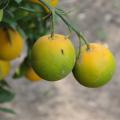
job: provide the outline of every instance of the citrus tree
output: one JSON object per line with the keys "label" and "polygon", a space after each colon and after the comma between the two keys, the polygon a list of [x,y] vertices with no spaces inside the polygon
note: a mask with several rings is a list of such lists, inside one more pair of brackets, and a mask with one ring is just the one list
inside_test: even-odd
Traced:
{"label": "citrus tree", "polygon": [[[50,81],[56,81],[61,80],[66,77],[69,73],[73,72],[73,75],[80,84],[84,86],[93,88],[100,87],[108,83],[112,77],[115,70],[116,63],[114,57],[109,48],[102,44],[98,43],[88,43],[83,34],[78,30],[76,28],[68,19],[68,12],[64,11],[64,10],[57,7],[59,0],[0,0],[0,103],[10,102],[15,96],[13,91],[5,79],[8,75],[11,69],[10,62],[20,57],[23,52],[24,47],[27,46],[27,54],[20,66],[16,70],[13,76],[12,75],[13,79],[18,78],[25,76],[28,80],[35,81],[45,80]],[[65,23],[68,28],[69,34],[67,36],[55,33],[55,25],[57,16]],[[70,37],[73,31],[77,36],[79,41],[79,49],[76,48],[75,49]],[[11,109],[5,108],[0,108],[1,111],[5,112],[14,113]]]}

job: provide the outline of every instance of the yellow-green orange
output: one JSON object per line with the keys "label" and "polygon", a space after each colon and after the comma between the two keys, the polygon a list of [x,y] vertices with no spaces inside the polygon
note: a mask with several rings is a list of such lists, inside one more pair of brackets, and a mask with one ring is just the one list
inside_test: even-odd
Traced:
{"label": "yellow-green orange", "polygon": [[0,9],[0,23],[2,21],[3,15],[3,9]]}
{"label": "yellow-green orange", "polygon": [[23,40],[19,33],[16,31],[9,28],[0,28],[0,59],[5,60],[12,60],[20,56],[21,53],[23,48]]}
{"label": "yellow-green orange", "polygon": [[36,73],[44,79],[50,81],[56,81],[61,79],[65,77],[72,71],[75,61],[75,51],[73,46],[70,40],[64,36],[63,35],[55,34],[51,39],[51,35],[47,35],[42,37],[37,40],[32,49],[31,56],[31,58],[32,66]]}
{"label": "yellow-green orange", "polygon": [[[52,7],[56,7],[58,4],[59,0],[44,0]],[[41,2],[38,0],[29,0],[40,5],[48,12],[49,12],[48,8]]]}
{"label": "yellow-green orange", "polygon": [[11,66],[9,62],[0,60],[0,80],[4,79],[9,73],[10,72],[10,68]]}
{"label": "yellow-green orange", "polygon": [[115,70],[116,62],[114,57],[108,48],[101,44],[93,43],[90,44],[90,48],[91,49],[87,50],[86,45],[82,46],[81,52],[81,56],[79,58],[76,62],[75,66],[73,70],[73,73],[77,81],[81,84],[87,87],[96,88],[94,87],[99,87],[107,83],[112,77]]}
{"label": "yellow-green orange", "polygon": [[38,81],[42,79],[42,78],[39,77],[33,69],[32,67],[28,67],[27,71],[26,69],[26,74],[25,75],[27,79],[34,82],[34,81]]}

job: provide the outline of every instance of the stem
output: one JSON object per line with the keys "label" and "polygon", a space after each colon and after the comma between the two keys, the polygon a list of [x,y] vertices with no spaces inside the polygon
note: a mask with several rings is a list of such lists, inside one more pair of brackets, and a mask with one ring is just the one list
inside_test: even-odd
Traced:
{"label": "stem", "polygon": [[56,11],[52,10],[52,13],[51,20],[52,18],[51,23],[51,38],[53,38],[55,30],[55,25],[54,27],[55,19],[55,12]]}
{"label": "stem", "polygon": [[81,38],[79,36],[78,40],[79,38],[79,51],[78,52],[77,59],[79,59],[81,51],[81,44],[82,46],[81,42]]}
{"label": "stem", "polygon": [[42,18],[42,20],[44,20],[51,16],[51,14],[49,12],[47,15]]}
{"label": "stem", "polygon": [[[62,19],[67,26],[70,27],[76,33],[79,38],[81,44],[81,39],[84,40],[85,43],[87,47],[87,49],[90,49],[89,43],[87,41],[84,37],[78,30],[76,30],[76,28],[69,22],[59,12],[56,11],[55,12]],[[82,38],[80,39],[80,38]]]}
{"label": "stem", "polygon": [[46,2],[44,1],[46,0],[39,0],[40,2],[46,6],[49,10],[51,13],[51,9],[52,9],[48,3]]}
{"label": "stem", "polygon": [[64,15],[68,16],[69,13],[73,11],[74,10],[67,11],[67,12],[59,8],[56,8],[57,11],[58,9],[59,13],[60,11],[62,15]]}
{"label": "stem", "polygon": [[55,17],[54,19],[55,13],[55,12],[48,3],[43,0],[38,0],[47,7],[50,12],[51,16],[51,20],[52,18],[51,23],[51,39],[54,35],[54,31],[55,31],[54,27]]}

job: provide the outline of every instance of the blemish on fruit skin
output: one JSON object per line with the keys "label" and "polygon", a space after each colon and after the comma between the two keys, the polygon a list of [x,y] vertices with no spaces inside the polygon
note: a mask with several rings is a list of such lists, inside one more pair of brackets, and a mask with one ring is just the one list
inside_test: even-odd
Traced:
{"label": "blemish on fruit skin", "polygon": [[2,28],[5,33],[9,43],[10,43],[11,46],[11,37],[9,32],[7,28],[5,27]]}
{"label": "blemish on fruit skin", "polygon": [[63,76],[65,72],[65,71],[63,69],[62,74]]}
{"label": "blemish on fruit skin", "polygon": [[64,50],[62,48],[61,51],[62,55],[64,55]]}

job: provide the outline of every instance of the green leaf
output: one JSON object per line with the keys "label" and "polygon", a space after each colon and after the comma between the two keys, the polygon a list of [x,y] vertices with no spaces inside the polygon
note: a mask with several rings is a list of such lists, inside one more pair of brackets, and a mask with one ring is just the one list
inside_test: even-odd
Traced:
{"label": "green leaf", "polygon": [[0,80],[0,86],[4,87],[11,88],[9,84],[4,80]]}
{"label": "green leaf", "polygon": [[11,92],[11,91],[4,88],[0,87],[0,103],[4,103],[9,102],[13,100],[15,96],[15,94]]}
{"label": "green leaf", "polygon": [[11,114],[15,115],[16,114],[14,110],[7,108],[0,107],[0,112],[10,113]]}
{"label": "green leaf", "polygon": [[22,0],[14,0],[15,2],[19,4],[20,2],[21,4]]}
{"label": "green leaf", "polygon": [[27,68],[29,63],[28,62],[28,58],[24,59],[24,60],[22,64],[21,64],[19,68],[17,68],[15,74],[14,73],[13,78],[17,79],[18,78],[23,77],[25,75],[26,71]]}
{"label": "green leaf", "polygon": [[0,23],[2,21],[3,15],[3,9],[0,9]]}
{"label": "green leaf", "polygon": [[0,9],[3,9],[7,7],[9,3],[9,0],[1,0],[0,3]]}

